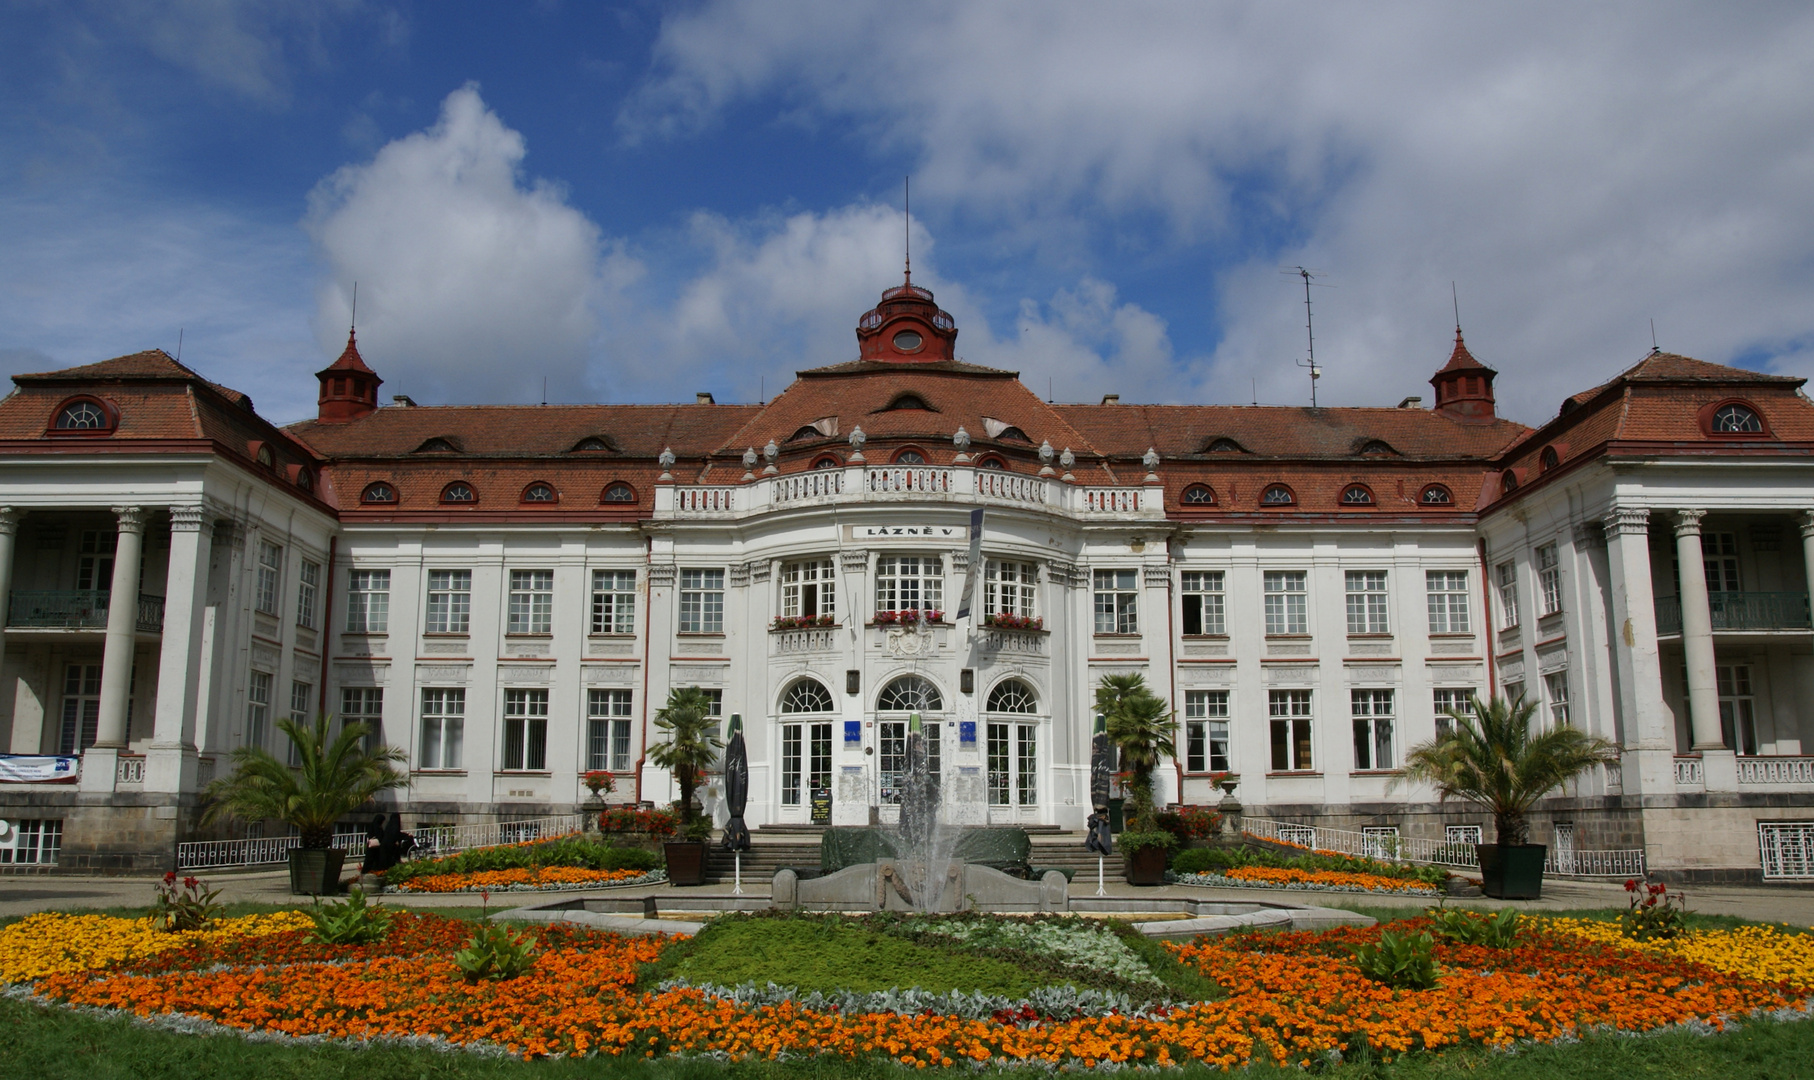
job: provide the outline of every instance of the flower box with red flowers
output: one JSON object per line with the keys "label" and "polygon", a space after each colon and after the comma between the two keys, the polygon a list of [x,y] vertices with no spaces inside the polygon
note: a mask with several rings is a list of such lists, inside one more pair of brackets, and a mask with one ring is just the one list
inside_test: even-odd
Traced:
{"label": "flower box with red flowers", "polygon": [[922,623],[931,624],[939,624],[943,622],[945,613],[939,609],[904,609],[879,611],[875,612],[872,619],[873,624],[879,626],[897,625],[910,626]]}
{"label": "flower box with red flowers", "polygon": [[835,617],[829,614],[813,616],[776,616],[771,626],[771,631],[786,631],[819,628],[829,628],[837,625]]}
{"label": "flower box with red flowers", "polygon": [[993,613],[983,616],[983,626],[995,629],[1023,631],[1043,631],[1043,618],[1006,613]]}

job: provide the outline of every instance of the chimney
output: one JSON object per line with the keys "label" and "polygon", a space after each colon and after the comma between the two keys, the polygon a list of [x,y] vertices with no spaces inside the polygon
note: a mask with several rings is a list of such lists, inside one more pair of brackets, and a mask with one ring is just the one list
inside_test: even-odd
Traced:
{"label": "chimney", "polygon": [[701,405],[711,405],[715,403],[712,393],[708,392],[696,392],[696,404]]}
{"label": "chimney", "polygon": [[1106,394],[1102,398],[1101,405],[1119,405],[1119,394]]}
{"label": "chimney", "polygon": [[1401,409],[1414,408],[1420,408],[1422,400],[1421,396],[1407,396],[1396,406]]}
{"label": "chimney", "polygon": [[410,396],[403,394],[395,394],[392,399],[395,406],[410,407],[416,407],[416,404]]}

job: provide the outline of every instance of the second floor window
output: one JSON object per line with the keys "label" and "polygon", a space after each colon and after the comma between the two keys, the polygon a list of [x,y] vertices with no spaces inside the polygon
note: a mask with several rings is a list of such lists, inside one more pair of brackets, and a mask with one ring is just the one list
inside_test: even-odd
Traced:
{"label": "second floor window", "polygon": [[1306,590],[1307,586],[1307,573],[1302,571],[1270,571],[1263,574],[1265,633],[1269,635],[1308,634]]}
{"label": "second floor window", "polygon": [[460,634],[469,632],[471,589],[471,572],[467,570],[436,570],[429,573],[426,632]]}
{"label": "second floor window", "polygon": [[986,615],[1005,614],[1031,618],[1035,613],[1037,566],[1030,562],[991,560],[986,563],[984,609]]}
{"label": "second floor window", "polygon": [[1224,600],[1224,572],[1186,571],[1181,574],[1182,619],[1184,636],[1226,634]]}
{"label": "second floor window", "polygon": [[1566,672],[1558,672],[1544,676],[1546,695],[1553,725],[1557,727],[1569,726],[1570,720],[1568,682]]}
{"label": "second floor window", "polygon": [[1562,607],[1559,558],[1556,544],[1552,543],[1536,548],[1536,559],[1543,616],[1559,613]]}
{"label": "second floor window", "polygon": [[680,573],[680,608],[679,633],[722,633],[724,606],[724,571],[720,569],[683,569]]}
{"label": "second floor window", "polygon": [[1516,569],[1514,563],[1508,561],[1497,566],[1496,570],[1498,591],[1501,610],[1501,628],[1509,629],[1519,625]]}
{"label": "second floor window", "polygon": [[278,614],[281,590],[282,546],[261,541],[259,547],[255,597],[257,610],[272,615]]}
{"label": "second floor window", "polygon": [[1387,574],[1383,571],[1350,571],[1345,574],[1347,627],[1349,634],[1389,634],[1387,587]]}
{"label": "second floor window", "polygon": [[1466,571],[1428,571],[1426,575],[1429,632],[1433,634],[1461,634],[1470,632],[1467,591],[1468,577]]}
{"label": "second floor window", "polygon": [[835,615],[835,579],[832,559],[784,563],[781,569],[781,612],[783,616],[804,618]]}
{"label": "second floor window", "polygon": [[1139,632],[1138,619],[1138,570],[1095,570],[1093,576],[1094,610],[1094,632],[1098,634],[1134,634]]}
{"label": "second floor window", "polygon": [[877,560],[875,609],[879,611],[925,611],[942,610],[943,567],[941,558],[934,556],[883,556]]}
{"label": "second floor window", "polygon": [[593,570],[592,582],[591,634],[633,634],[636,602],[636,574],[634,570]]}
{"label": "second floor window", "polygon": [[520,634],[551,634],[553,590],[553,574],[551,570],[519,570],[510,572],[510,588],[507,618],[507,633]]}
{"label": "second floor window", "polygon": [[351,570],[349,574],[348,600],[346,630],[351,633],[383,633],[387,631],[390,570]]}
{"label": "second floor window", "polygon": [[317,599],[320,581],[321,565],[305,559],[300,562],[296,621],[299,626],[312,629],[315,625]]}
{"label": "second floor window", "polygon": [[1474,688],[1437,688],[1432,691],[1433,697],[1433,709],[1435,716],[1435,730],[1440,735],[1453,731],[1455,726],[1454,714],[1458,713],[1465,717],[1473,717],[1473,700],[1475,693]]}

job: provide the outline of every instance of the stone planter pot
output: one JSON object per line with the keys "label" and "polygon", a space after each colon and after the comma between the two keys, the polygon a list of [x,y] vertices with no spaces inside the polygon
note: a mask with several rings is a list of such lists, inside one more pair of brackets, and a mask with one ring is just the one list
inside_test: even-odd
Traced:
{"label": "stone planter pot", "polygon": [[298,849],[291,850],[288,854],[291,893],[295,895],[333,895],[339,892],[339,879],[346,853],[337,849]]}
{"label": "stone planter pot", "polygon": [[1125,876],[1128,883],[1137,886],[1154,886],[1163,884],[1168,861],[1167,849],[1159,847],[1146,847],[1124,853]]}
{"label": "stone planter pot", "polygon": [[669,883],[675,885],[703,885],[706,865],[706,844],[699,842],[670,842],[662,844]]}
{"label": "stone planter pot", "polygon": [[1488,897],[1502,899],[1540,899],[1546,851],[1545,845],[1514,845],[1476,844],[1482,875],[1482,891]]}

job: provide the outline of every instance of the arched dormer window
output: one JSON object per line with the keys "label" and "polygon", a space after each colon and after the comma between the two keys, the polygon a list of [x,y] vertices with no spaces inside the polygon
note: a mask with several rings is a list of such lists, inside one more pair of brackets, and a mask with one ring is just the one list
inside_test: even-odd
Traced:
{"label": "arched dormer window", "polygon": [[1343,489],[1340,500],[1341,504],[1345,507],[1366,507],[1374,505],[1375,501],[1373,494],[1364,484],[1352,484]]}
{"label": "arched dormer window", "polygon": [[1445,506],[1452,505],[1453,501],[1452,494],[1446,486],[1439,484],[1426,485],[1420,495],[1420,503],[1427,506]]}
{"label": "arched dormer window", "polygon": [[979,468],[987,470],[1008,471],[1006,464],[1001,457],[990,456],[982,459],[978,464]]}
{"label": "arched dormer window", "polygon": [[1210,440],[1203,448],[1203,453],[1247,453],[1247,449],[1233,438],[1221,437]]}
{"label": "arched dormer window", "polygon": [[255,461],[261,466],[267,468],[274,468],[276,464],[276,456],[270,445],[261,441],[253,444]]}
{"label": "arched dormer window", "polygon": [[601,502],[605,503],[628,504],[636,502],[636,494],[634,490],[629,484],[622,482],[614,482],[606,487],[601,496]]}
{"label": "arched dormer window", "polygon": [[803,678],[790,685],[782,696],[780,710],[782,714],[827,713],[835,710],[831,693],[822,683],[810,678]]}
{"label": "arched dormer window", "polygon": [[1760,413],[1746,402],[1728,401],[1717,405],[1706,411],[1703,422],[1708,434],[1720,436],[1767,435],[1768,430]]}
{"label": "arched dormer window", "polygon": [[558,496],[554,488],[546,482],[533,482],[525,487],[521,496],[521,502],[528,504],[553,504],[558,502]]}
{"label": "arched dormer window", "polygon": [[1542,450],[1539,457],[1540,471],[1546,473],[1559,466],[1559,456],[1554,446],[1545,446]]}
{"label": "arched dormer window", "polygon": [[396,489],[388,481],[376,481],[367,485],[361,495],[361,502],[368,505],[395,504],[398,500]]}
{"label": "arched dormer window", "polygon": [[808,425],[800,428],[785,441],[790,442],[796,442],[820,439],[825,437],[814,425]]}
{"label": "arched dormer window", "polygon": [[894,464],[907,465],[925,465],[927,460],[923,452],[915,448],[904,448],[897,452],[892,460]]}
{"label": "arched dormer window", "polygon": [[1509,494],[1517,490],[1519,485],[1518,478],[1514,470],[1508,469],[1501,474],[1501,494]]}
{"label": "arched dormer window", "polygon": [[1295,495],[1289,487],[1283,484],[1274,484],[1265,488],[1261,497],[1261,505],[1269,507],[1290,506],[1296,503]]}
{"label": "arched dormer window", "polygon": [[297,466],[292,481],[297,488],[310,493],[313,489],[313,477],[311,472],[306,466]]}
{"label": "arched dormer window", "polygon": [[999,441],[1021,442],[1032,446],[1032,441],[1023,430],[1015,426],[1009,426],[1002,429],[995,437]]}
{"label": "arched dormer window", "polygon": [[448,437],[431,437],[417,447],[414,453],[459,453],[459,447]]}
{"label": "arched dormer window", "polygon": [[835,456],[827,455],[816,459],[811,467],[815,470],[830,469],[841,467],[841,463]]}
{"label": "arched dormer window", "polygon": [[587,436],[574,445],[571,452],[609,452],[615,449],[613,445],[606,438],[598,436]]}
{"label": "arched dormer window", "polygon": [[1181,504],[1187,507],[1196,507],[1213,506],[1216,501],[1215,495],[1212,489],[1206,485],[1200,484],[1192,484],[1184,489],[1181,495]]}
{"label": "arched dormer window", "polygon": [[989,713],[1028,714],[1037,712],[1037,699],[1032,687],[1021,679],[1009,678],[993,687],[988,696],[985,711]]}
{"label": "arched dormer window", "polygon": [[886,685],[878,696],[876,710],[884,712],[938,712],[943,710],[942,694],[930,680],[918,675],[906,675],[893,680]]}
{"label": "arched dormer window", "polygon": [[68,435],[103,436],[110,434],[117,428],[118,412],[101,399],[85,396],[68,400],[54,414],[50,430],[53,434]]}
{"label": "arched dormer window", "polygon": [[917,410],[924,411],[934,411],[924,398],[917,394],[908,392],[896,395],[881,411]]}
{"label": "arched dormer window", "polygon": [[440,501],[445,504],[474,504],[477,500],[475,489],[468,483],[463,481],[456,481],[446,485],[442,492]]}
{"label": "arched dormer window", "polygon": [[1365,441],[1359,448],[1358,453],[1362,455],[1385,456],[1398,456],[1399,452],[1393,447],[1382,440],[1374,439]]}

